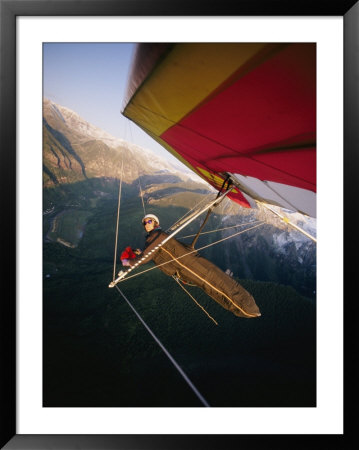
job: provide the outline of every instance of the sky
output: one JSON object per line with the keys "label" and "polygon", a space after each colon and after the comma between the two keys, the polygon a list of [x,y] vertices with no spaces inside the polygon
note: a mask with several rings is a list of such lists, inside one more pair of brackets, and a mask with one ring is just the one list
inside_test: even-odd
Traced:
{"label": "sky", "polygon": [[131,43],[44,43],[43,48],[43,96],[57,104],[64,106],[76,112],[85,120],[109,133],[115,137],[121,138],[151,150],[170,161],[179,163],[174,157],[133,123],[120,114],[123,108],[130,68],[135,45]]}

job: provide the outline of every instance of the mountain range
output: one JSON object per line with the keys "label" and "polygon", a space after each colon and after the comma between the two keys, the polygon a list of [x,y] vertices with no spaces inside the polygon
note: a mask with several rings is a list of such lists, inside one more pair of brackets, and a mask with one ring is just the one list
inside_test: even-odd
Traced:
{"label": "mountain range", "polygon": [[98,177],[120,178],[123,169],[123,181],[130,183],[137,179],[142,175],[171,175],[179,178],[183,181],[194,179],[199,183],[204,183],[200,178],[192,174],[185,166],[181,169],[176,165],[158,156],[151,150],[112,136],[103,130],[87,122],[75,112],[63,106],[58,105],[44,98],[43,107],[44,174],[44,187]]}
{"label": "mountain range", "polygon": [[[123,194],[138,206],[130,206],[141,211],[141,199],[148,208],[161,211],[161,208],[178,208],[179,215],[207,198],[212,200],[217,192],[185,166],[176,165],[158,156],[153,152],[119,138],[114,137],[83,119],[76,112],[45,99],[43,105],[43,163],[44,215],[46,219],[45,238],[70,246],[76,246],[85,226],[91,208],[104,198],[117,199],[120,176],[126,187]],[[316,244],[262,207],[255,209],[243,208],[226,198],[212,215],[212,227],[225,228],[259,220],[266,223],[255,232],[241,235],[223,244],[223,251],[218,254],[216,247],[206,250],[207,256],[220,262],[232,272],[238,273],[243,277],[268,280],[272,279],[291,284],[297,273],[305,273],[305,279],[310,281],[305,289],[306,294],[315,292],[316,264]],[[75,239],[59,235],[59,223],[69,216],[74,206],[87,209],[86,213],[75,212],[81,224]],[[316,236],[316,220],[290,211],[277,209],[311,234]],[[231,231],[224,230],[217,233],[218,239],[227,237]],[[287,270],[283,272],[283,264],[287,266]]]}

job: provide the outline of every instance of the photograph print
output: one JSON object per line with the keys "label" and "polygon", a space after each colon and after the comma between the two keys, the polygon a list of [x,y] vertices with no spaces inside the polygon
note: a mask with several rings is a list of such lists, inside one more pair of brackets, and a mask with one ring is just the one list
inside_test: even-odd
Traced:
{"label": "photograph print", "polygon": [[43,407],[316,407],[316,317],[317,248],[316,229],[316,179],[317,47],[315,42],[261,43],[68,43],[44,42],[43,53]]}

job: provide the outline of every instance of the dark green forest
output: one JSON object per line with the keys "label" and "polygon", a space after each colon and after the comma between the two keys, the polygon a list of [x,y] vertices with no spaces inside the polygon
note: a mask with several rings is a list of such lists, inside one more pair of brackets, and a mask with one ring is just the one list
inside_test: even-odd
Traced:
{"label": "dark green forest", "polygon": [[[112,280],[117,207],[118,182],[110,179],[92,179],[82,182],[44,189],[43,260],[43,406],[48,407],[191,407],[202,406],[167,357],[156,344],[117,290],[107,287]],[[292,407],[316,405],[316,315],[315,298],[300,294],[296,285],[306,284],[305,273],[296,274],[295,284],[277,282],[273,255],[250,262],[258,268],[257,277],[247,278],[236,269],[234,276],[255,298],[263,316],[256,319],[240,319],[222,308],[198,288],[189,286],[190,292],[218,323],[214,324],[174,281],[156,268],[117,285],[160,340],[176,360],[212,407]],[[128,245],[142,248],[145,236],[141,223],[143,212],[136,183],[123,186],[120,214],[119,251]],[[147,205],[147,212],[158,214],[165,230],[187,211],[183,207]],[[225,250],[216,245],[217,250],[202,254],[225,270]],[[72,245],[65,245],[54,238],[61,232]],[[187,234],[197,232],[199,221],[185,229]],[[283,275],[290,281],[294,276],[288,267],[288,273]],[[216,239],[211,234],[199,245]],[[151,262],[136,271],[155,267]],[[218,226],[219,216],[213,218],[212,226]],[[259,251],[253,248],[253,255]]]}

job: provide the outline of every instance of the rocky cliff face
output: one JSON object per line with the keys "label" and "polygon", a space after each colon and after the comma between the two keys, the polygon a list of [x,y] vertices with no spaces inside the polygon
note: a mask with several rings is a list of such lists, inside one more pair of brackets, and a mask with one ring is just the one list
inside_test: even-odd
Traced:
{"label": "rocky cliff face", "polygon": [[44,186],[47,187],[63,183],[71,183],[89,178],[103,177],[118,178],[123,172],[123,181],[131,183],[142,175],[158,175],[171,174],[183,180],[188,180],[186,170],[181,171],[149,150],[114,137],[102,130],[87,122],[75,112],[45,99],[43,105],[44,169]]}

